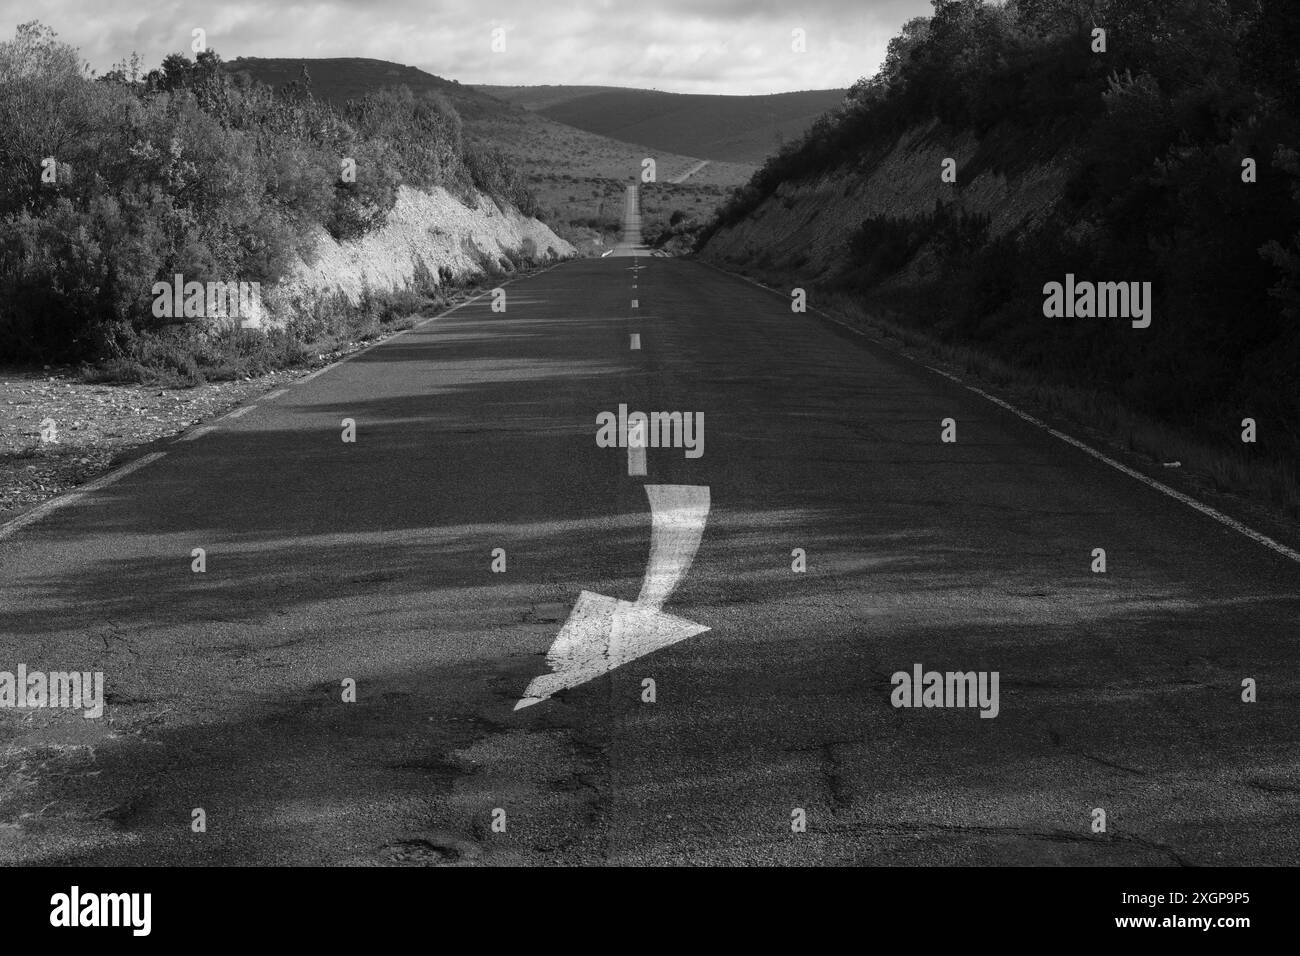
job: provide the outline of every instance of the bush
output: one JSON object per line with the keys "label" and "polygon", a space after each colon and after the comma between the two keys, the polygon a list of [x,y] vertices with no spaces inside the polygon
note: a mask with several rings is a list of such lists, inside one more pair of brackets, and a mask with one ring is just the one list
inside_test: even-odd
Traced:
{"label": "bush", "polygon": [[[13,41],[0,43],[0,359],[51,362],[112,360],[123,375],[130,362],[146,362],[184,379],[204,370],[204,362],[185,364],[170,349],[183,347],[152,313],[153,283],[181,274],[186,281],[244,281],[272,285],[286,274],[294,257],[306,253],[319,226],[339,240],[355,239],[383,225],[402,184],[471,193],[473,186],[532,215],[537,204],[503,154],[466,146],[460,117],[446,99],[437,93],[414,94],[407,88],[381,90],[337,108],[316,101],[301,87],[281,94],[227,70],[213,50],[190,59],[174,53],[142,78],[135,60],[94,81],[82,73],[76,49],[58,42],[53,31],[34,22],[20,25]],[[231,339],[221,354],[238,357],[229,370],[260,368],[273,355],[243,335]],[[53,156],[55,182],[43,182],[43,159]],[[339,157],[353,159],[359,175],[346,178]],[[141,336],[159,336],[157,348],[142,353]]]}

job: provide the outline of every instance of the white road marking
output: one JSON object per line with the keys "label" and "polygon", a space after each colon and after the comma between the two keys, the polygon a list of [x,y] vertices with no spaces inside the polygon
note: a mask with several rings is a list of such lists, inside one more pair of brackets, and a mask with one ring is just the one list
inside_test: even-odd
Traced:
{"label": "white road marking", "polygon": [[102,489],[122,478],[165,456],[164,452],[155,452],[146,455],[90,482],[69,493],[50,500],[0,526],[0,539],[6,538],[18,530],[34,523],[56,510],[79,500],[85,496]]}
{"label": "white road marking", "polygon": [[224,419],[228,420],[238,418],[251,411],[257,406],[254,405],[248,405],[236,409],[224,416]]}
{"label": "white road marking", "polygon": [[206,425],[198,428],[180,438],[179,441],[191,441],[204,436],[216,430],[214,425]]}
{"label": "white road marking", "polygon": [[639,299],[631,299],[631,308],[639,308]]}
{"label": "white road marking", "polygon": [[265,396],[264,399],[268,401],[276,399],[288,393],[288,389],[279,389]]}
{"label": "white road marking", "polygon": [[627,431],[628,469],[628,476],[646,476],[647,421],[643,415],[629,422]]}
{"label": "white road marking", "polygon": [[548,652],[546,660],[552,671],[533,679],[515,706],[516,711],[543,701],[556,692],[585,683],[635,659],[711,629],[661,610],[692,564],[704,530],[710,506],[710,491],[707,486],[645,485],[653,517],[650,553],[641,591],[635,604],[582,590],[570,616]]}
{"label": "white road marking", "polygon": [[640,336],[639,333],[630,333],[630,350],[640,350],[641,346]]}
{"label": "white road marking", "polygon": [[642,588],[635,603],[657,611],[663,607],[688,570],[698,549],[711,505],[710,487],[706,486],[666,485],[646,485],[645,489],[650,503],[652,518],[652,533],[650,554]]}
{"label": "white road marking", "polygon": [[[976,387],[970,385],[955,376],[924,364],[911,357],[881,345],[893,354],[899,355],[917,365],[945,377],[978,395],[1011,412],[1020,418],[1128,476],[1188,506],[1254,541],[1295,562],[1300,563],[1300,553],[1189,496],[1151,478],[1115,460],[1086,444],[1052,427],[1006,402]],[[704,262],[709,268],[763,289],[787,302],[787,297],[779,291],[747,277],[738,275]],[[869,338],[862,330],[815,307],[814,311],[826,319],[864,338]]]}
{"label": "white road marking", "polygon": [[628,475],[633,477],[646,475],[646,449],[642,446],[634,446],[629,440],[628,449]]}

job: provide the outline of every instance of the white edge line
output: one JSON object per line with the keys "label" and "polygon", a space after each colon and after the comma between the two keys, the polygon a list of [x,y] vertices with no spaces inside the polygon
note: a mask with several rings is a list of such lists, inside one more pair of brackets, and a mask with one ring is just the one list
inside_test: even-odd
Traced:
{"label": "white edge line", "polygon": [[[894,351],[881,343],[875,343],[892,354],[897,355],[920,367],[944,377],[1040,429],[1128,476],[1190,507],[1254,541],[1295,562],[1300,563],[1300,553],[1249,527],[1233,518],[1110,457],[1085,443],[1054,428],[1005,401],[963,381],[954,375],[927,365],[901,352]],[[736,274],[699,259],[695,261],[724,274],[759,287],[785,300],[786,296],[779,291],[747,277]],[[813,311],[828,320],[870,341],[870,337],[862,330],[815,307]]]}
{"label": "white edge line", "polygon": [[223,415],[223,420],[229,420],[238,418],[256,408],[255,404],[238,407],[224,416]]}
{"label": "white edge line", "polygon": [[135,471],[164,457],[164,452],[153,452],[126,464],[65,494],[47,501],[0,526],[0,539],[4,539],[19,530],[38,521],[54,511],[77,501],[88,494],[98,491]]}
{"label": "white edge line", "polygon": [[947,378],[1060,440],[1080,450],[1132,478],[1175,499],[1296,562],[1300,562],[1300,553],[1245,525],[1235,519],[1108,456],[1102,452],[1073,437],[1058,430],[1001,399],[962,381],[949,373],[927,366],[923,367]]}
{"label": "white edge line", "polygon": [[177,441],[192,441],[216,430],[216,425],[204,425],[180,437]]}

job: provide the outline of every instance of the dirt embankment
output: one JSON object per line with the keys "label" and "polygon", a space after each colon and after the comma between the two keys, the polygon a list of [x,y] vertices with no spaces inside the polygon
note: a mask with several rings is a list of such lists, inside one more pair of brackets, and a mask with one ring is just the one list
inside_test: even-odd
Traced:
{"label": "dirt embankment", "polygon": [[[803,180],[785,182],[743,221],[717,231],[702,251],[702,257],[717,264],[772,270],[781,274],[794,274],[810,282],[836,272],[845,260],[848,239],[867,217],[918,217],[932,213],[938,203],[953,203],[964,212],[990,216],[990,237],[1043,222],[1061,194],[1066,179],[1063,156],[1041,152],[1041,144],[1013,139],[1013,134],[996,132],[981,139],[969,132],[953,133],[935,121],[910,129],[883,149],[826,173]],[[956,160],[957,184],[945,183],[941,178],[945,158]]]}

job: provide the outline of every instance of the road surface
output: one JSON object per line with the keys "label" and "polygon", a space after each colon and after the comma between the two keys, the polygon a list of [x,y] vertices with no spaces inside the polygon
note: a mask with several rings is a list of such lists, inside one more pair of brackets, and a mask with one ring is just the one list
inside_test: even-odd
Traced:
{"label": "road surface", "polygon": [[[504,314],[486,296],[355,357],[190,439],[156,447],[163,456],[0,540],[2,668],[103,670],[108,704],[98,721],[57,710],[1,711],[0,859],[39,863],[572,864],[624,863],[1119,864],[1294,863],[1298,857],[1297,564],[936,376],[790,308],[788,300],[695,262],[627,255],[568,263],[508,284]],[[583,590],[633,602],[645,575],[651,530],[646,484],[709,487],[712,503],[697,554],[663,609],[710,629],[524,709],[514,710]],[[597,415],[627,408],[704,413],[703,455],[647,448],[645,476],[630,476],[625,449],[597,447]],[[926,669],[999,673],[1000,710],[893,707],[891,674]],[[1242,702],[1242,679],[1257,681],[1258,702]],[[1094,548],[1106,549],[1107,572],[1091,572]],[[941,442],[942,419],[955,420],[956,442]]]}

